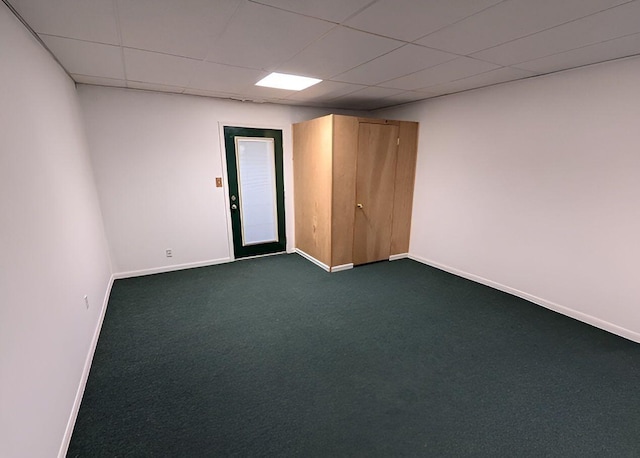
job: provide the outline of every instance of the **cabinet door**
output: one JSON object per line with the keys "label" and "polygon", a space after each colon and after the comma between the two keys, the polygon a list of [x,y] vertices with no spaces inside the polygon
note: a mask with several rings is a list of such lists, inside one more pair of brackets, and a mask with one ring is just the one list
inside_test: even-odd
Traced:
{"label": "cabinet door", "polygon": [[390,251],[396,165],[396,157],[398,137],[398,127],[394,125],[366,123],[360,122],[359,129],[357,160],[356,187],[356,201],[353,250],[353,263],[356,265],[389,259]]}

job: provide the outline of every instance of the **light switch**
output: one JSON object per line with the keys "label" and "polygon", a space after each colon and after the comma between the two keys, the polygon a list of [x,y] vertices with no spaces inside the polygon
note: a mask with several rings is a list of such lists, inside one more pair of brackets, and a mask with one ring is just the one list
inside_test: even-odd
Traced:
{"label": "light switch", "polygon": [[216,177],[216,187],[220,188],[221,186],[222,188],[222,178],[220,177]]}

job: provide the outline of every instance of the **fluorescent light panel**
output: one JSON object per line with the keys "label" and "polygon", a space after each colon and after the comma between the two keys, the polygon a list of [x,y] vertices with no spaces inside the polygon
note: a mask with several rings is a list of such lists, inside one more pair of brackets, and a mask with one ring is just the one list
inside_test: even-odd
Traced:
{"label": "fluorescent light panel", "polygon": [[267,87],[290,90],[299,91],[314,85],[322,81],[321,79],[300,76],[273,72],[255,84],[259,86]]}

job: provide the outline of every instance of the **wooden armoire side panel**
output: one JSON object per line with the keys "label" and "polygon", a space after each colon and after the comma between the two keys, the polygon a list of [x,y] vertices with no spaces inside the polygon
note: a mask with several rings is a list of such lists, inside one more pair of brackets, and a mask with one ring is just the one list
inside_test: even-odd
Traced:
{"label": "wooden armoire side panel", "polygon": [[293,125],[294,206],[295,210],[295,243],[297,248],[327,265],[331,266],[332,174],[332,115]]}
{"label": "wooden armoire side panel", "polygon": [[353,233],[355,214],[356,168],[359,122],[358,118],[349,116],[333,115],[333,168],[332,257],[332,267],[347,264],[353,263]]}
{"label": "wooden armoire side panel", "polygon": [[418,134],[419,122],[401,121],[399,133],[400,143],[398,148],[396,170],[391,243],[391,255],[408,253],[409,249],[411,223],[416,167]]}

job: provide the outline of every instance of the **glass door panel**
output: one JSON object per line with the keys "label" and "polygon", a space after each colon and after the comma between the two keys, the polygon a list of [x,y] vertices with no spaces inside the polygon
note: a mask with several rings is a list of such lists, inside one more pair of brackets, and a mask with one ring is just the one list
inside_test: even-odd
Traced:
{"label": "glass door panel", "polygon": [[278,235],[274,149],[274,140],[270,138],[235,137],[237,165],[242,231],[242,244],[245,246],[278,241]]}

